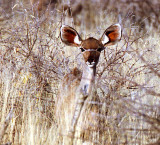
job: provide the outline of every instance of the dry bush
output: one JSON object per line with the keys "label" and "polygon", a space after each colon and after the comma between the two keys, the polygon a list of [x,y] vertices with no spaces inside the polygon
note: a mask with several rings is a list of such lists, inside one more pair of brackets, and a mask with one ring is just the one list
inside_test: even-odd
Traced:
{"label": "dry bush", "polygon": [[101,5],[103,9],[104,10],[113,11],[111,12],[115,11],[123,17],[129,17],[131,22],[133,23],[131,24],[140,28],[138,29],[143,31],[144,29],[148,30],[149,28],[149,27],[158,29],[159,27],[160,18],[159,14],[160,10],[160,2],[157,0],[151,0],[153,1],[147,0],[142,1],[140,0],[101,0]]}
{"label": "dry bush", "polygon": [[[58,83],[63,73],[62,69],[64,60],[61,59],[62,52],[57,42],[58,38],[55,37],[56,33],[59,28],[59,24],[52,26],[50,30],[46,32],[41,26],[42,21],[37,21],[37,19],[29,19],[27,14],[25,15],[15,15],[14,19],[9,21],[12,23],[8,25],[8,21],[3,21],[1,29],[1,41],[0,39],[1,48],[0,52],[1,56],[1,94],[1,102],[3,107],[1,109],[2,114],[1,121],[3,122],[6,113],[12,108],[14,108],[14,119],[12,125],[8,127],[12,130],[10,131],[7,137],[4,136],[4,142],[11,139],[13,144],[37,144],[36,140],[28,139],[25,133],[27,133],[25,130],[34,124],[40,123],[38,126],[46,129],[51,126],[54,121],[54,112],[53,114],[54,106],[54,97],[57,93]],[[22,135],[26,136],[26,141],[23,141]],[[33,130],[37,130],[33,126]],[[53,86],[55,89],[51,89]],[[25,119],[30,118],[31,120]],[[39,138],[37,135],[37,140]]]}
{"label": "dry bush", "polygon": [[[65,140],[70,139],[70,137],[59,133],[60,129],[62,128],[55,117],[55,100],[59,98],[58,91],[60,85],[63,81],[66,74],[71,75],[72,69],[80,64],[82,60],[82,56],[78,54],[81,52],[73,48],[65,47],[60,41],[58,36],[61,20],[67,24],[72,25],[71,19],[67,17],[61,17],[63,13],[54,10],[52,17],[48,17],[48,19],[32,17],[33,13],[30,8],[24,9],[24,5],[20,5],[13,8],[10,17],[6,17],[6,13],[3,13],[4,19],[0,23],[0,105],[0,120],[1,124],[0,131],[2,131],[4,123],[9,112],[13,109],[13,115],[2,137],[1,143],[11,143],[16,145],[21,144],[66,144]],[[159,72],[160,68],[159,61],[159,35],[155,29],[159,18],[156,11],[150,10],[155,17],[150,17],[152,26],[153,35],[150,33],[138,33],[139,29],[138,20],[143,20],[141,16],[138,12],[143,13],[145,19],[148,11],[140,12],[145,9],[140,9],[141,11],[135,11],[135,21],[138,23],[133,23],[131,15],[127,18],[122,15],[123,36],[121,41],[117,46],[109,47],[102,54],[97,69],[96,89],[93,94],[98,101],[88,101],[88,104],[98,104],[99,113],[93,111],[92,115],[99,118],[100,122],[96,132],[99,136],[90,136],[86,139],[78,139],[81,143],[86,140],[96,144],[143,144],[158,143],[160,129],[159,126],[159,98],[160,94],[159,89],[160,76]],[[87,37],[91,35],[98,38],[101,33],[111,24],[116,22],[117,12],[122,12],[118,9],[123,9],[124,5],[129,7],[126,11],[133,6],[131,2],[135,3],[141,7],[143,2],[145,8],[156,6],[156,1],[149,5],[150,1],[130,1],[129,5],[125,1],[121,7],[118,2],[113,4],[111,0],[107,6],[107,0],[103,4],[98,3],[87,4],[83,7],[82,16],[76,16],[82,23],[75,23],[79,32]],[[72,85],[81,78],[77,76],[69,80]],[[102,4],[108,7],[111,5],[117,7],[117,11],[113,7],[111,11],[107,8],[103,9]],[[66,121],[63,115],[60,116],[62,123]],[[96,5],[99,12],[92,8]],[[90,108],[86,107],[86,111],[90,111]],[[145,23],[146,28],[151,26]],[[68,99],[65,105],[71,101]],[[65,90],[60,89],[64,94]]]}

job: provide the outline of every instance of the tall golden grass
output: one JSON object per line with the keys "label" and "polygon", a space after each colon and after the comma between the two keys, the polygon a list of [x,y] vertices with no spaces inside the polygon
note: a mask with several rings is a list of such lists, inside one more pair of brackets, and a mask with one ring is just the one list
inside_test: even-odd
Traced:
{"label": "tall golden grass", "polygon": [[[128,4],[127,1],[118,1],[114,3],[111,1],[106,1],[82,2],[83,9],[80,13],[73,17],[66,15],[66,12],[55,8],[45,18],[46,14],[39,17],[35,16],[29,3],[17,0],[6,7],[11,7],[11,9],[5,10],[6,4],[3,0],[0,7],[1,14],[0,19],[0,115],[0,144],[27,145],[66,145],[70,138],[64,130],[64,134],[60,133],[64,126],[63,123],[68,120],[64,115],[58,116],[62,124],[60,124],[55,114],[56,108],[55,100],[59,98],[60,93],[65,95],[67,90],[63,89],[61,85],[66,75],[71,75],[72,70],[77,67],[81,70],[80,64],[83,60],[82,56],[77,48],[66,47],[60,40],[59,35],[59,31],[61,24],[71,25],[85,38],[92,36],[98,39],[107,27],[119,21],[123,28],[121,41],[117,45],[107,48],[102,52],[99,63],[97,67],[96,86],[94,93],[96,97],[96,101],[89,101],[98,105],[99,113],[89,112],[100,120],[100,122],[95,137],[93,134],[87,138],[75,138],[78,144],[89,142],[93,144],[110,145],[120,145],[124,144],[131,145],[136,144],[140,145],[156,143],[158,144],[160,135],[159,121],[160,83],[160,72],[159,26],[158,27],[159,17],[157,14],[159,4],[157,0],[152,3],[149,0],[143,3],[138,1]],[[78,77],[73,78],[67,82],[74,86],[75,81],[79,81]],[[69,104],[71,100],[66,100],[63,110],[65,111],[65,106]],[[80,116],[84,122],[87,117]],[[149,9],[148,13],[144,11],[145,7]],[[91,109],[86,107],[86,112]],[[133,9],[135,5],[138,10]],[[68,85],[66,80],[65,88]],[[66,0],[66,3],[71,2]]]}

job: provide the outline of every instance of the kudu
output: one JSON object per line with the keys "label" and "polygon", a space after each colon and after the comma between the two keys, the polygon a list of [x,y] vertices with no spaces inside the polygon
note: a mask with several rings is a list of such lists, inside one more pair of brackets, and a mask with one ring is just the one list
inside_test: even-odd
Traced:
{"label": "kudu", "polygon": [[[70,46],[79,47],[83,55],[84,60],[82,77],[79,72],[78,69],[74,69],[72,73],[65,76],[60,95],[58,97],[56,101],[56,107],[57,117],[59,121],[61,128],[61,132],[64,132],[65,129],[68,128],[67,131],[69,131],[72,138],[73,138],[73,140],[78,129],[77,125],[81,122],[79,121],[80,117],[83,123],[84,119],[84,115],[86,110],[82,111],[85,105],[84,105],[86,100],[91,94],[95,79],[96,73],[96,67],[98,63],[100,55],[100,54],[106,47],[107,46],[115,44],[115,43],[121,39],[121,28],[120,24],[114,24],[105,30],[101,38],[98,40],[92,37],[88,38],[89,39],[82,40],[82,39],[75,29],[69,26],[65,25],[62,26],[60,30],[60,37],[63,43]],[[97,122],[96,118],[95,120],[91,117],[89,113],[88,114],[88,120],[89,118],[92,122],[94,126]],[[95,111],[97,113],[99,108],[95,107],[91,109]],[[78,89],[73,86],[78,86]],[[88,124],[88,129],[90,129],[89,126]],[[65,93],[62,95],[63,91]],[[81,128],[81,133],[83,132]],[[67,89],[66,91],[64,90]]]}

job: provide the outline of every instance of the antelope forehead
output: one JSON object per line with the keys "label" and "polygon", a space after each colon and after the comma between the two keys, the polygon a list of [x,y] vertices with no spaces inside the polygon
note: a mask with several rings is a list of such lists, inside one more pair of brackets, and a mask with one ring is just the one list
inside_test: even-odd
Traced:
{"label": "antelope forehead", "polygon": [[103,47],[101,45],[103,44],[99,43],[101,42],[96,39],[92,37],[89,38],[83,41],[82,46],[85,50],[95,50],[99,48],[99,47]]}
{"label": "antelope forehead", "polygon": [[96,43],[97,44],[92,43],[88,43],[90,44],[82,45],[82,48],[86,50],[87,51],[95,51],[99,48],[102,47],[102,46]]}

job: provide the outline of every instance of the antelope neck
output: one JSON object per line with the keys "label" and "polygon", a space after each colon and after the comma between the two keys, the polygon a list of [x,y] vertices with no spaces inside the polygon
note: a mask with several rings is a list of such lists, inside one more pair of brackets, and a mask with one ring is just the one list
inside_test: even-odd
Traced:
{"label": "antelope neck", "polygon": [[80,85],[80,90],[83,95],[84,96],[88,96],[90,93],[92,88],[92,84],[94,83],[96,72],[96,66],[92,67],[90,67],[85,64],[84,64],[83,68],[83,72]]}

